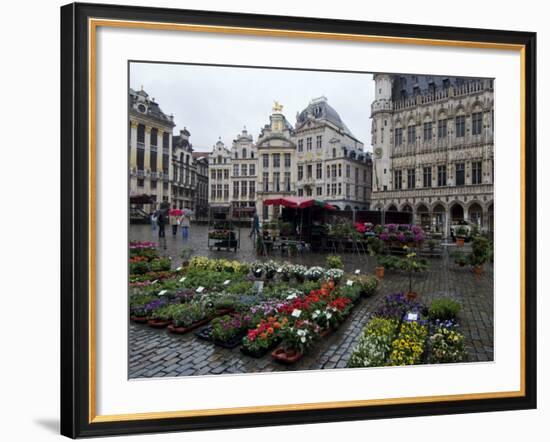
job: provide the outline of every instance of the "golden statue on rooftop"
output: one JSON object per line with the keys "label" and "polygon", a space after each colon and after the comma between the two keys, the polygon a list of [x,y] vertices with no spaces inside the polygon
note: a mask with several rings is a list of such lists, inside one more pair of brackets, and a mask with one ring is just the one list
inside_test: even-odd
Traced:
{"label": "golden statue on rooftop", "polygon": [[279,102],[275,100],[274,103],[273,108],[273,112],[276,113],[281,113],[283,109],[283,104],[282,106]]}

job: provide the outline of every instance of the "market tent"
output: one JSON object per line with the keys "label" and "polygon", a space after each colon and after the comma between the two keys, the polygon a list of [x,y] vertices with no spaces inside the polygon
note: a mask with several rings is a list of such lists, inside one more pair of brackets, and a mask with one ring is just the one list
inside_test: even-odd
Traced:
{"label": "market tent", "polygon": [[264,200],[263,203],[265,205],[278,205],[290,208],[300,209],[304,209],[309,207],[316,206],[335,211],[336,207],[330,204],[323,201],[311,198],[301,197],[282,197],[280,198],[275,198]]}

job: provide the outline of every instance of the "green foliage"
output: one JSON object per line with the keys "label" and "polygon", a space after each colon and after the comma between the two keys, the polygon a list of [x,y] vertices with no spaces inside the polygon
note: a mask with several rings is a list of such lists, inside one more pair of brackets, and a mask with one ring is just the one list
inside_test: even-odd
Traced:
{"label": "green foliage", "polygon": [[148,272],[149,270],[149,266],[148,262],[143,261],[139,261],[139,262],[130,263],[129,270],[131,275],[142,275]]}
{"label": "green foliage", "polygon": [[326,257],[326,266],[330,269],[341,269],[343,268],[343,264],[342,260],[340,256],[332,255],[330,255]]}
{"label": "green foliage", "polygon": [[369,367],[384,366],[389,356],[396,333],[399,322],[391,319],[377,318],[373,318],[364,330],[362,335],[349,360],[348,367]]}
{"label": "green foliage", "polygon": [[384,241],[383,241],[377,237],[369,237],[367,241],[367,248],[369,255],[374,256],[378,256],[384,251],[385,245]]}
{"label": "green foliage", "polygon": [[482,236],[477,236],[473,239],[472,246],[472,252],[469,257],[470,263],[474,266],[480,266],[486,263],[490,258],[492,253],[491,246],[489,239]]}
{"label": "green foliage", "polygon": [[448,328],[440,327],[435,332],[430,338],[430,343],[432,348],[431,355],[431,363],[451,363],[462,362],[465,358],[466,355],[464,343],[464,336],[456,331]]}
{"label": "green foliage", "polygon": [[360,286],[361,291],[361,295],[368,297],[372,296],[375,293],[379,283],[377,278],[371,275],[355,275],[350,278],[353,282],[354,280],[354,285]]}
{"label": "green foliage", "polygon": [[231,294],[252,294],[253,292],[252,287],[253,289],[253,282],[246,280],[240,280],[230,284],[227,288],[226,291]]}
{"label": "green foliage", "polygon": [[167,258],[156,258],[151,261],[151,271],[157,272],[160,271],[167,271],[171,269],[171,260]]}
{"label": "green foliage", "polygon": [[181,304],[179,309],[177,311],[173,316],[173,322],[176,327],[188,327],[199,321],[207,318],[213,313],[213,309],[211,307],[199,302],[189,302],[191,303]]}
{"label": "green foliage", "polygon": [[377,258],[377,264],[383,267],[387,270],[396,270],[400,269],[400,262],[401,262],[399,258],[391,255],[379,255]]}
{"label": "green foliage", "polygon": [[351,302],[354,303],[360,298],[362,289],[361,285],[357,284],[354,283],[354,284],[350,286],[346,284],[341,286],[339,286],[338,291],[339,296],[350,299]]}
{"label": "green foliage", "polygon": [[454,260],[456,264],[463,265],[464,265],[468,262],[468,258],[463,251],[459,250],[455,250],[451,255]]}
{"label": "green foliage", "polygon": [[448,298],[444,298],[440,299],[434,300],[430,306],[428,314],[431,320],[438,319],[444,321],[444,320],[455,319],[457,315],[461,308],[461,304],[452,299]]}
{"label": "green foliage", "polygon": [[456,230],[455,233],[456,237],[462,238],[466,238],[468,235],[468,229],[465,229],[467,228],[463,226],[459,226]]}

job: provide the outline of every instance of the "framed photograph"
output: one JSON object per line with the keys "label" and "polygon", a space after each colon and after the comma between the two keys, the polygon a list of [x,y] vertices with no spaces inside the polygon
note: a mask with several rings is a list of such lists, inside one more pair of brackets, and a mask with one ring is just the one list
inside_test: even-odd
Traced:
{"label": "framed photograph", "polygon": [[535,89],[536,37],[535,33],[106,5],[72,4],[61,7],[61,216],[61,433],[70,437],[275,425],[536,408],[536,122]]}

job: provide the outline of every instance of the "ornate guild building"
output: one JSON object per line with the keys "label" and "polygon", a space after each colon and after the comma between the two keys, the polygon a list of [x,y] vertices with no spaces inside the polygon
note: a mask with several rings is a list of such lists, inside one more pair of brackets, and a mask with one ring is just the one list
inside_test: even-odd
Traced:
{"label": "ornate guild building", "polygon": [[452,224],[462,220],[468,221],[489,232],[493,231],[493,199],[494,121],[493,80],[430,76],[375,74],[375,99],[371,105],[373,160],[373,182],[372,207],[377,210],[413,212],[413,221],[430,230],[448,235]]}

